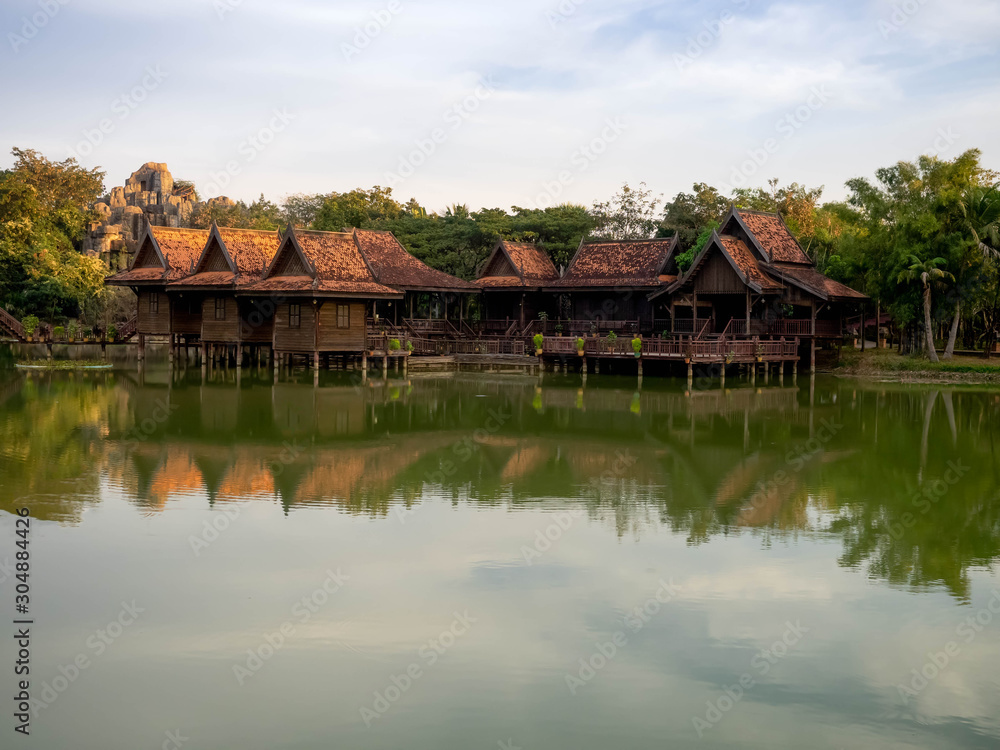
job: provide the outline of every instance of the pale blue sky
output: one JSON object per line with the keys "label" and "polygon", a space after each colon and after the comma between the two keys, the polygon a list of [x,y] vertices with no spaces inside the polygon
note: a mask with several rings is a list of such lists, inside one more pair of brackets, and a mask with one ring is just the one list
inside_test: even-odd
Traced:
{"label": "pale blue sky", "polygon": [[643,181],[668,197],[700,180],[721,186],[764,184],[769,177],[825,186],[827,199],[842,197],[844,180],[937,149],[946,157],[979,146],[988,165],[1000,169],[1000,4],[994,0],[849,0],[829,3],[734,0],[683,3],[630,0],[506,0],[502,3],[402,0],[327,3],[316,0],[174,0],[157,3],[110,0],[4,0],[1,8],[0,165],[7,166],[13,145],[37,149],[54,159],[76,154],[84,165],[104,167],[110,188],[148,160],[166,162],[176,178],[194,179],[203,195],[223,194],[246,199],[394,184],[397,198],[415,197],[432,211],[462,200],[474,208],[607,199],[623,181]]}

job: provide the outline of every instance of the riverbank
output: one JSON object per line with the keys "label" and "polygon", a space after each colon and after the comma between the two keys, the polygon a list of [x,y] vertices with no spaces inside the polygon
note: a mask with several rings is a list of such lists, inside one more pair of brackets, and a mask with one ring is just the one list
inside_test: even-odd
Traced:
{"label": "riverbank", "polygon": [[947,382],[1000,384],[1000,358],[984,359],[980,357],[958,356],[935,363],[921,356],[901,355],[893,351],[883,349],[866,351],[844,350],[840,364],[828,371],[833,375],[913,383],[928,383]]}

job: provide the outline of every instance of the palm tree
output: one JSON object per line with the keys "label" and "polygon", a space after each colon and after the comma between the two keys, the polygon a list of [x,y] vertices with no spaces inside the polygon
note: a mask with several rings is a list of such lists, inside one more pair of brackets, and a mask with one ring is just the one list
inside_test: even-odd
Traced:
{"label": "palm tree", "polygon": [[[987,187],[973,186],[966,191],[959,204],[963,215],[963,219],[979,253],[988,260],[996,261],[1000,256],[1000,186]],[[948,360],[953,355],[961,312],[961,298],[956,300],[956,307],[943,357]]]}
{"label": "palm tree", "polygon": [[922,284],[923,294],[924,322],[928,355],[932,362],[939,362],[935,348],[931,315],[932,305],[932,282],[946,278],[955,279],[952,274],[938,267],[946,263],[944,258],[939,257],[926,261],[921,261],[916,255],[910,255],[911,266],[899,274],[898,279],[900,283],[919,280]]}

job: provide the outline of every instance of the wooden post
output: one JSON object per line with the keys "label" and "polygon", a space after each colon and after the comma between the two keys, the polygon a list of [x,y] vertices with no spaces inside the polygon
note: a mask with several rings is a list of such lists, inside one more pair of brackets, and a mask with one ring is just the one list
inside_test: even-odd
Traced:
{"label": "wooden post", "polygon": [[688,390],[691,390],[693,386],[693,361],[687,364],[687,386]]}
{"label": "wooden post", "polygon": [[810,373],[815,373],[816,357],[816,344],[815,337],[810,339]]}
{"label": "wooden post", "polygon": [[[143,361],[145,357],[145,334],[138,334],[138,357],[139,361]],[[49,344],[49,358],[51,358],[51,344]]]}
{"label": "wooden post", "polygon": [[770,363],[765,360],[763,364],[764,369],[765,381],[765,385],[769,385],[770,369]]}
{"label": "wooden post", "polygon": [[724,361],[721,366],[720,377],[720,388],[725,391],[726,373],[726,367]]}
{"label": "wooden post", "polygon": [[757,372],[756,369],[756,360],[749,365],[750,369],[751,385],[755,387],[756,383],[756,376]]}

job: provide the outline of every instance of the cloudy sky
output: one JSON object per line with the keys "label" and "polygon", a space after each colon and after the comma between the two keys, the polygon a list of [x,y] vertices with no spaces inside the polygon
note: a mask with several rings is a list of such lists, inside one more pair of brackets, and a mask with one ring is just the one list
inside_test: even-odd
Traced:
{"label": "cloudy sky", "polygon": [[641,0],[510,0],[494,3],[429,0],[174,0],[151,3],[128,0],[4,0],[1,7],[0,166],[10,165],[10,147],[34,148],[55,159],[74,155],[86,166],[102,166],[110,189],[146,161],[166,162],[176,178],[193,179],[204,197],[221,194],[247,199],[391,184],[399,199],[414,197],[432,211],[460,201],[476,207],[542,206],[565,201],[588,203],[609,197],[623,181],[643,182],[669,197],[701,180],[725,188],[764,184],[769,177],[826,187],[825,198],[841,198],[845,179],[930,151],[949,158],[972,146],[982,149],[986,165],[1000,169],[1000,4],[994,0],[905,0],[648,2]]}

